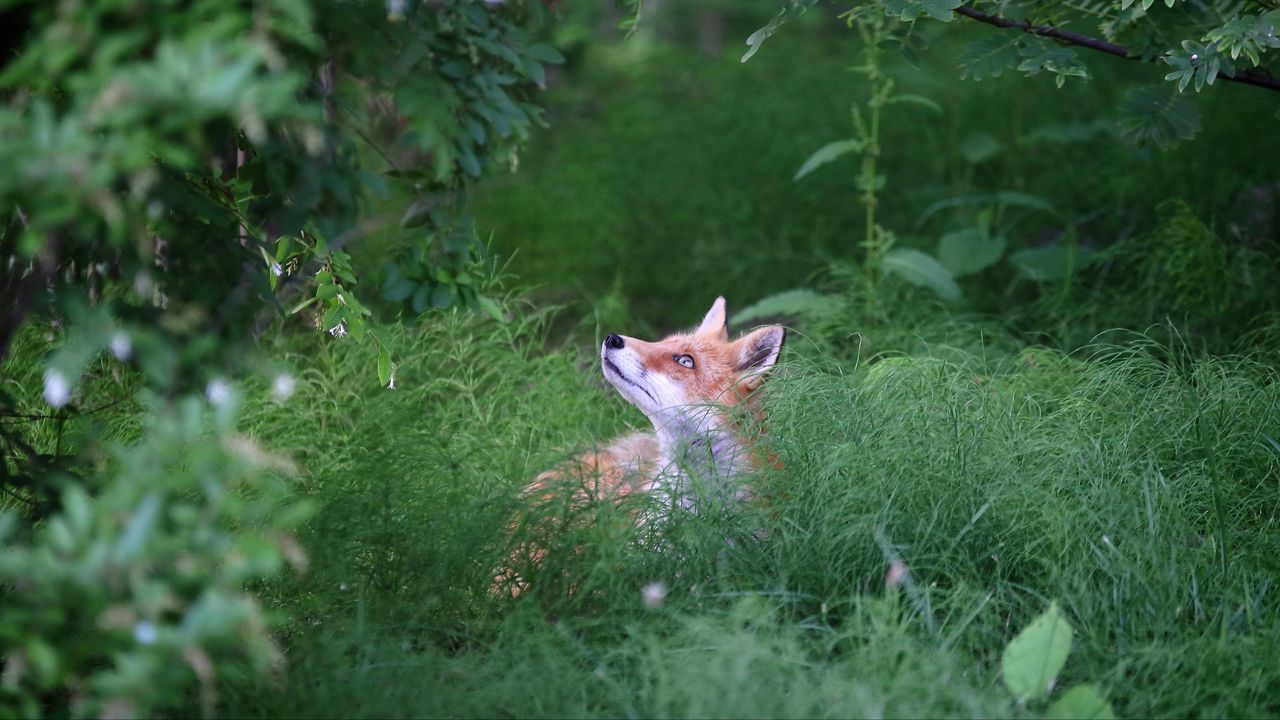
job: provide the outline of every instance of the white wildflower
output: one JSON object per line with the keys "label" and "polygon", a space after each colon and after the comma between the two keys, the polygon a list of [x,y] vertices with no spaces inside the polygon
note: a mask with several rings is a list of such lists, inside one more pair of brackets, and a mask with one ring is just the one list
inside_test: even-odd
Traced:
{"label": "white wildflower", "polygon": [[347,331],[345,325],[345,321],[341,321],[328,331],[334,338],[340,338],[347,335]]}
{"label": "white wildflower", "polygon": [[226,403],[230,398],[231,394],[231,385],[224,378],[215,378],[207,384],[206,391],[206,396],[210,404],[216,407],[220,407]]}
{"label": "white wildflower", "polygon": [[153,623],[146,621],[141,621],[136,624],[134,628],[134,638],[139,644],[146,645],[151,645],[157,640],[158,634],[157,628]]}
{"label": "white wildflower", "polygon": [[276,402],[283,402],[287,400],[294,394],[296,387],[296,382],[293,376],[287,373],[279,373],[274,379],[272,385],[272,393],[273,397]]}
{"label": "white wildflower", "polygon": [[396,389],[396,374],[394,369],[393,369],[388,382],[387,389],[392,390]]}
{"label": "white wildflower", "polygon": [[112,336],[110,340],[110,349],[113,355],[118,359],[122,361],[126,361],[131,357],[132,349],[131,340],[127,333],[120,331],[116,331]]}
{"label": "white wildflower", "polygon": [[277,277],[283,276],[283,269],[280,263],[276,263],[272,263],[271,268],[271,272]]}
{"label": "white wildflower", "polygon": [[48,369],[44,375],[44,398],[49,405],[56,408],[62,407],[68,402],[71,388],[67,378],[57,369]]}
{"label": "white wildflower", "polygon": [[645,606],[651,608],[656,608],[662,605],[669,591],[665,583],[659,581],[648,584],[641,591]]}

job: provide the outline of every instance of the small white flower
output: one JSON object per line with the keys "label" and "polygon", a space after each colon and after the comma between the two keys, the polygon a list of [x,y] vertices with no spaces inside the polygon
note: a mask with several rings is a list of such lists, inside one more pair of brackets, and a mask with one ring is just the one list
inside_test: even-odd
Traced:
{"label": "small white flower", "polygon": [[62,407],[68,402],[71,388],[67,378],[57,369],[48,369],[44,375],[44,398],[49,405],[56,408]]}
{"label": "small white flower", "polygon": [[388,386],[387,384],[387,389],[392,390],[396,389],[396,374],[394,368],[390,376]]}
{"label": "small white flower", "polygon": [[1194,62],[1198,60],[1198,54],[1193,53],[1190,57],[1190,61]]}
{"label": "small white flower", "polygon": [[348,584],[344,582],[345,583],[341,583],[339,587],[340,591],[344,591],[348,590]]}
{"label": "small white flower", "polygon": [[280,263],[273,263],[271,267],[271,271],[276,277],[280,277],[283,273],[283,269]]}
{"label": "small white flower", "polygon": [[152,644],[157,640],[158,632],[156,626],[150,622],[146,621],[141,621],[136,624],[134,628],[134,638],[139,644],[146,645]]}
{"label": "small white flower", "polygon": [[113,355],[118,359],[122,361],[126,361],[131,357],[132,349],[131,339],[126,332],[118,331],[112,335],[110,342],[110,349]]}
{"label": "small white flower", "polygon": [[669,591],[665,583],[659,581],[648,584],[641,591],[645,606],[651,608],[656,608],[662,605]]}
{"label": "small white flower", "polygon": [[215,378],[208,383],[206,390],[206,396],[210,404],[216,407],[220,407],[226,403],[230,398],[231,394],[231,386],[224,378]]}
{"label": "small white flower", "polygon": [[337,338],[346,336],[347,332],[344,321],[342,321],[329,330],[330,335]]}
{"label": "small white flower", "polygon": [[276,402],[283,402],[287,400],[294,394],[296,387],[296,382],[292,375],[285,373],[279,373],[274,379],[272,385],[272,395]]}

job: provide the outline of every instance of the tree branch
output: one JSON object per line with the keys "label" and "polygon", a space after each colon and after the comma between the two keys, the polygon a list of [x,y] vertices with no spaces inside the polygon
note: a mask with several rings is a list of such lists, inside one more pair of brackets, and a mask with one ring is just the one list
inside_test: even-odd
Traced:
{"label": "tree branch", "polygon": [[[990,15],[966,6],[955,8],[955,12],[974,20],[1004,29],[1011,28],[1039,36],[1060,40],[1069,44],[1087,48],[1122,58],[1142,60],[1146,58],[1132,52],[1129,48],[1100,39],[1045,25],[1032,25],[1025,21],[1013,20],[995,15]],[[1231,76],[1220,72],[1217,78],[1255,86],[1274,91],[1280,91],[1280,78],[1276,78],[1265,72],[1254,70],[1243,70]]]}

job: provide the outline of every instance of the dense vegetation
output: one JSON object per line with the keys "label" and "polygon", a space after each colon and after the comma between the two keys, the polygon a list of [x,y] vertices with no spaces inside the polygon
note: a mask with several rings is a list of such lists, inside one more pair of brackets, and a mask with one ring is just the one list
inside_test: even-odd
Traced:
{"label": "dense vegetation", "polygon": [[[1280,295],[1280,152],[1275,93],[1250,83],[1160,84],[1168,69],[952,15],[958,10],[1080,31],[1080,16],[1148,60],[1187,39],[1231,55],[1223,24],[1255,40],[1224,72],[1265,74],[1276,8],[1259,4],[1072,3],[1074,13],[1041,13],[1037,3],[881,2],[829,9],[806,2],[624,4],[619,12],[579,3],[207,3],[162,5],[142,22],[125,3],[0,5],[23,25],[1,71],[0,156],[19,159],[0,171],[6,315],[0,364],[0,664],[0,713],[17,715],[452,716],[1080,716],[1099,697],[1119,716],[1280,716]],[[793,328],[781,365],[766,385],[761,441],[783,461],[754,478],[758,500],[674,517],[656,543],[630,521],[637,504],[546,507],[564,529],[519,599],[491,594],[493,570],[528,531],[519,489],[537,473],[646,420],[600,378],[596,351],[605,332],[651,337],[694,324],[717,293],[728,297],[734,332],[774,319]],[[1156,85],[1176,112],[1140,127],[1133,97]],[[120,41],[60,52],[57,39],[87,30]],[[974,48],[990,50],[1009,72],[973,71]],[[1029,681],[1016,656],[1054,667]],[[1034,51],[1059,52],[1051,63],[1018,68]]]}

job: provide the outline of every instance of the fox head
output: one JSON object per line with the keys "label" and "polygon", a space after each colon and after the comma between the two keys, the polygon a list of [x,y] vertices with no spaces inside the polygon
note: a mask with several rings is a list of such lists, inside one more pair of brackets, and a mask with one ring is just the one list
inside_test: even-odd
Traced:
{"label": "fox head", "polygon": [[731,342],[728,332],[724,297],[718,297],[697,329],[689,333],[675,334],[653,343],[610,333],[603,342],[601,356],[603,374],[621,395],[659,425],[683,415],[686,408],[707,404],[734,405],[748,398],[759,387],[779,356],[786,332],[781,325],[762,327]]}

